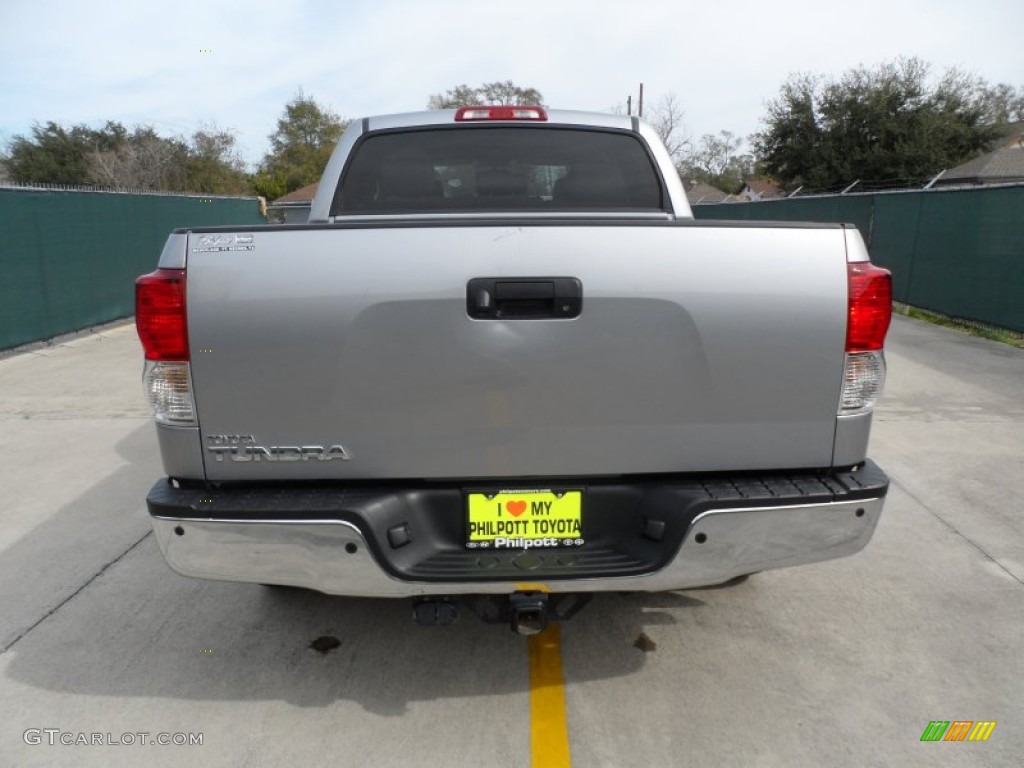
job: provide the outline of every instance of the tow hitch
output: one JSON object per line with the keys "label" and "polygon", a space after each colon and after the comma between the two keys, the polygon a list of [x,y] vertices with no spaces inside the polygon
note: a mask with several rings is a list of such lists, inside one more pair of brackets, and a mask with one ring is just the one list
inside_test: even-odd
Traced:
{"label": "tow hitch", "polygon": [[[526,636],[537,634],[545,629],[549,623],[568,620],[578,613],[591,599],[590,594],[553,594],[538,592],[519,592],[509,595],[485,595],[465,597],[461,602],[485,623],[506,624],[516,633]],[[455,622],[459,614],[459,605],[451,597],[421,598],[414,603],[414,618],[419,625],[428,626],[448,625]]]}
{"label": "tow hitch", "polygon": [[542,631],[548,626],[549,617],[548,594],[540,593],[518,593],[510,596],[509,601],[511,629],[521,635],[533,635]]}

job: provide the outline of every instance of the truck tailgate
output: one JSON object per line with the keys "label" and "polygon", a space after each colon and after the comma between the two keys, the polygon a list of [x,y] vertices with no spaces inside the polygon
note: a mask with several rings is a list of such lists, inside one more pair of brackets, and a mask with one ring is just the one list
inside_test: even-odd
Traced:
{"label": "truck tailgate", "polygon": [[[201,232],[188,235],[187,297],[191,369],[209,480],[522,477],[826,467],[831,463],[844,356],[847,292],[844,234],[839,226],[788,228],[608,222],[404,224],[245,229],[246,250],[204,246]],[[467,282],[479,278],[572,277],[582,283],[583,309],[575,319],[474,320],[467,314]],[[343,446],[346,460],[330,460],[305,446]]]}

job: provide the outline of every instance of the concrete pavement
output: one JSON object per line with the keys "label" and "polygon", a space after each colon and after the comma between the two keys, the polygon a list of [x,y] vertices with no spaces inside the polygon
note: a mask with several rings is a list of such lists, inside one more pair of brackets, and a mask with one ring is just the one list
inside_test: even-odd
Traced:
{"label": "concrete pavement", "polygon": [[[214,765],[219,766],[527,766],[530,760],[529,683],[525,640],[467,616],[450,628],[422,629],[411,622],[407,602],[334,598],[302,591],[183,579],[164,565],[145,519],[143,497],[161,469],[140,382],[141,353],[130,325],[0,361],[0,639],[0,766]],[[847,560],[762,574],[733,587],[651,595],[603,595],[561,629],[570,745],[575,766],[1017,766],[1024,747],[1024,510],[1018,489],[1024,474],[1024,352],[897,316],[889,339],[889,384],[875,422],[871,455],[892,475],[893,487],[874,540],[864,552]],[[987,743],[920,743],[930,720],[996,720],[998,724]],[[132,745],[49,745],[43,728],[76,734],[149,734]],[[203,745],[149,745],[161,733],[202,734]],[[339,638],[341,646],[323,655],[308,646],[324,634]],[[25,730],[39,729],[41,744],[26,744]]]}

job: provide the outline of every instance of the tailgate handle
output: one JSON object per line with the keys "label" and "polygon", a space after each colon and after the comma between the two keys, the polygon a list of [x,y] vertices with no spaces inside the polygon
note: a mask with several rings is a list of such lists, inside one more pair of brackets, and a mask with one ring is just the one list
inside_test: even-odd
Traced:
{"label": "tailgate handle", "polygon": [[510,320],[515,319],[571,319],[579,316],[582,309],[582,283],[576,278],[517,278],[474,278],[467,283],[467,314],[474,319]]}

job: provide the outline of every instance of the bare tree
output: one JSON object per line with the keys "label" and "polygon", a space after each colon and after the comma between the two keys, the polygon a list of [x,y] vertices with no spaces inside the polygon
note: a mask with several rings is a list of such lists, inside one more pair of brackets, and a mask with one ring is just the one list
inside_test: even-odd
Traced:
{"label": "bare tree", "polygon": [[498,81],[485,83],[474,89],[463,83],[441,94],[432,94],[428,100],[428,109],[446,109],[464,106],[495,105],[543,105],[543,95],[534,87],[525,88],[517,86],[511,81]]}
{"label": "bare tree", "polygon": [[695,170],[702,172],[710,177],[721,176],[732,165],[737,151],[743,143],[741,139],[730,132],[723,130],[717,135],[707,134],[703,135],[687,159],[687,164]]}
{"label": "bare tree", "polygon": [[236,149],[234,135],[229,131],[212,126],[203,126],[187,141],[181,137],[169,138],[161,137],[150,127],[136,127],[132,133],[118,134],[103,147],[99,142],[87,156],[92,180],[99,185],[151,190],[167,190],[209,193],[240,193],[246,190],[245,166]]}
{"label": "bare tree", "polygon": [[717,135],[706,134],[701,137],[678,165],[680,174],[688,177],[692,177],[728,192],[736,192],[741,188],[745,180],[755,174],[755,158],[750,154],[738,154],[744,140],[725,130],[721,130]]}
{"label": "bare tree", "polygon": [[91,175],[100,185],[154,190],[185,189],[185,163],[187,149],[183,142],[158,136],[151,128],[137,128],[116,147],[107,149],[96,149],[88,156]]}
{"label": "bare tree", "polygon": [[692,139],[686,131],[684,121],[684,112],[676,97],[672,92],[660,97],[653,107],[648,109],[644,117],[661,139],[674,162],[679,163],[692,147]]}
{"label": "bare tree", "polygon": [[477,106],[483,104],[482,99],[477,90],[465,84],[461,84],[441,94],[434,94],[429,97],[427,107],[432,110],[448,109],[463,106]]}
{"label": "bare tree", "polygon": [[543,98],[542,94],[535,88],[522,88],[515,85],[511,80],[498,82],[484,83],[478,90],[484,103],[503,105],[541,105]]}
{"label": "bare tree", "polygon": [[991,87],[982,83],[979,89],[981,91],[980,98],[984,108],[985,122],[991,124],[1005,124],[1024,120],[1024,85],[1017,89],[1007,83],[1000,83]]}

